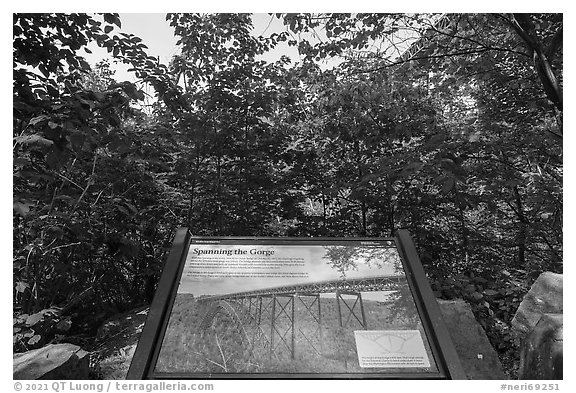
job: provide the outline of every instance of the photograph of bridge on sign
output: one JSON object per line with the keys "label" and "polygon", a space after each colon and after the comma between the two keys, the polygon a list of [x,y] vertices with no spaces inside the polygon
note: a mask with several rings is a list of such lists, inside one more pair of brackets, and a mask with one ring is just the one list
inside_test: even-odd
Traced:
{"label": "photograph of bridge on sign", "polygon": [[226,240],[206,242],[196,239],[190,246],[155,367],[155,373],[231,374],[236,373],[288,374],[293,373],[437,373],[438,369],[412,295],[400,256],[393,241],[320,241],[303,244],[267,241],[239,244]]}

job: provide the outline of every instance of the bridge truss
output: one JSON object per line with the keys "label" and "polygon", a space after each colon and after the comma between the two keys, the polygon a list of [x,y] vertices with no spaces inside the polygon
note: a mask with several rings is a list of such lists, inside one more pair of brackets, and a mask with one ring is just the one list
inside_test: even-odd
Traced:
{"label": "bridge truss", "polygon": [[[308,353],[312,351],[316,356],[323,356],[325,335],[323,330],[332,328],[365,330],[369,328],[361,292],[394,291],[406,284],[404,276],[389,276],[316,282],[255,290],[200,298],[199,302],[204,305],[207,310],[200,324],[200,329],[205,332],[215,325],[215,321],[222,315],[233,322],[233,328],[243,344],[252,354],[265,352],[270,357],[280,358],[287,357],[295,359],[299,351]],[[336,303],[337,327],[325,326],[325,307],[327,299],[332,305]]]}

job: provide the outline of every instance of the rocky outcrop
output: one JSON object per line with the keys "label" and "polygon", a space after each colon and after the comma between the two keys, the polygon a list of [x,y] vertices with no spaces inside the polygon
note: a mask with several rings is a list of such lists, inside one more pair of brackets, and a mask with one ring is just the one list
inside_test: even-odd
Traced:
{"label": "rocky outcrop", "polygon": [[97,371],[101,379],[125,379],[137,344],[149,311],[148,307],[140,307],[114,317],[106,321],[98,330],[97,339],[100,344],[98,348],[98,355],[99,359]]}
{"label": "rocky outcrop", "polygon": [[563,379],[563,314],[544,314],[523,343],[520,358],[519,379],[548,380],[559,380]]}
{"label": "rocky outcrop", "polygon": [[512,327],[521,340],[520,369],[518,375],[519,379],[546,379],[550,380],[563,378],[562,364],[563,363],[563,275],[550,272],[544,272],[538,277],[521,303],[512,321]]}
{"label": "rocky outcrop", "polygon": [[496,352],[493,348],[484,331],[484,330],[475,318],[471,308],[464,300],[445,300],[437,299],[439,305],[446,325],[467,377],[470,380],[508,379],[504,373]]}
{"label": "rocky outcrop", "polygon": [[88,379],[89,373],[89,354],[78,346],[71,344],[50,344],[41,348],[13,355],[13,378],[16,380],[25,380],[48,379],[60,380],[83,379]]}
{"label": "rocky outcrop", "polygon": [[559,314],[563,314],[563,275],[550,272],[545,272],[540,275],[522,301],[512,321],[512,327],[521,339],[525,338],[534,328],[544,313]]}

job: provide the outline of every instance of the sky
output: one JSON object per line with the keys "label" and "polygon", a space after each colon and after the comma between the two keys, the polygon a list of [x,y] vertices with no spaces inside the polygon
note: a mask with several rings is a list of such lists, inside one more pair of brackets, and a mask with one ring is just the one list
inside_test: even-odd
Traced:
{"label": "sky", "polygon": [[[148,54],[160,58],[161,63],[168,64],[173,55],[177,54],[179,50],[176,44],[177,40],[174,36],[173,31],[169,24],[165,19],[166,14],[158,13],[121,13],[120,17],[122,25],[120,32],[133,34],[141,38],[143,42],[148,48]],[[112,59],[112,56],[105,49],[101,48],[95,43],[91,43],[88,47],[92,52],[92,54],[83,54],[87,61],[93,66],[100,61],[104,59]],[[126,71],[131,67],[124,64],[111,62],[111,67],[115,72],[114,78],[119,81],[135,81],[136,79],[133,73]],[[118,27],[110,34],[117,34]]]}
{"label": "sky", "polygon": [[[122,24],[121,32],[133,34],[141,38],[148,48],[147,54],[160,58],[160,62],[167,65],[173,56],[179,53],[177,42],[173,29],[166,20],[166,13],[119,13]],[[258,13],[253,16],[254,31],[255,35],[268,35],[275,31],[282,31],[284,28],[281,21],[265,13]],[[281,55],[288,55],[294,63],[300,59],[296,48],[288,46],[286,42],[282,42],[272,51],[261,57],[268,61],[274,61],[279,59]],[[93,54],[85,54],[86,59],[92,66],[104,59],[112,59],[109,52],[93,43],[89,47]],[[114,78],[119,81],[136,81],[134,73],[126,71],[131,67],[122,63],[111,64],[112,69],[116,71]],[[110,34],[117,34],[116,30]]]}

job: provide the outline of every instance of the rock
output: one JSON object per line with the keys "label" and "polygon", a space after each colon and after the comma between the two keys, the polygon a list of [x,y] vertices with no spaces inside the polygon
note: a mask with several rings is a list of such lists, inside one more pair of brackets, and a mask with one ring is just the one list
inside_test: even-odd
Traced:
{"label": "rock", "polygon": [[539,321],[523,343],[520,358],[519,379],[548,380],[554,380],[563,379],[563,314],[543,314]]}
{"label": "rock", "polygon": [[540,275],[522,301],[512,321],[512,327],[521,339],[528,335],[536,325],[544,313],[560,314],[563,313],[563,275],[550,272],[545,272]]}
{"label": "rock", "polygon": [[445,300],[437,299],[446,325],[465,372],[468,379],[474,380],[501,379],[508,379],[503,371],[498,357],[480,324],[476,320],[469,305],[464,300],[453,300],[449,301]]}
{"label": "rock", "polygon": [[105,379],[122,380],[126,379],[127,374],[136,348],[136,344],[132,344],[122,348],[115,353],[104,358],[100,362],[98,366],[101,379]]}
{"label": "rock", "polygon": [[137,344],[149,311],[149,307],[140,307],[115,316],[106,321],[98,330],[98,340],[100,343],[98,354],[100,359],[98,363],[98,371],[102,379],[125,379],[128,370]]}
{"label": "rock", "polygon": [[140,333],[148,313],[149,307],[143,306],[114,316],[105,321],[97,330],[97,340],[102,341],[106,340],[107,341],[112,337],[126,333],[130,336],[134,332]]}
{"label": "rock", "polygon": [[54,379],[62,380],[79,379],[88,379],[89,371],[89,357],[88,352],[84,351],[78,346],[71,344],[50,344],[41,348],[13,355],[13,379],[19,380]]}

